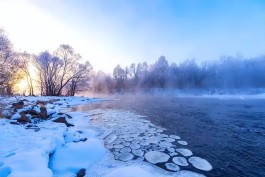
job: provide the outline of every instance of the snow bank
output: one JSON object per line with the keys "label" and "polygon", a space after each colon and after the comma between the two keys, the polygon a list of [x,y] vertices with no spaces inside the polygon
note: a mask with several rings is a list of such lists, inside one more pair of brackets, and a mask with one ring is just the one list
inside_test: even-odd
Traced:
{"label": "snow bank", "polygon": [[[104,147],[100,140],[94,138],[98,134],[93,130],[89,129],[87,114],[81,113],[72,113],[72,116],[78,116],[70,121],[77,125],[72,128],[68,128],[63,124],[54,123],[50,120],[46,121],[42,121],[37,124],[15,125],[10,124],[11,121],[6,119],[0,119],[0,176],[3,177],[50,177],[54,176],[53,170],[59,171],[63,170],[67,173],[71,165],[76,173],[77,169],[86,167],[102,156],[105,151]],[[25,109],[27,108],[27,104],[31,105],[39,100],[44,101],[48,101],[52,99],[54,103],[50,103],[46,105],[48,113],[62,112],[62,108],[65,108],[71,106],[91,103],[101,101],[100,99],[94,99],[79,97],[19,97],[20,100],[25,100]],[[52,170],[48,165],[50,161],[49,156],[54,153],[55,154],[54,158],[56,162]],[[21,116],[17,113],[10,118],[16,120]],[[9,98],[8,102],[13,102],[17,101],[17,98]],[[36,126],[39,130],[28,128],[27,126],[32,127]],[[37,105],[35,111],[39,111]],[[82,141],[86,139],[86,143]],[[65,160],[66,157],[69,160]]]}
{"label": "snow bank", "polygon": [[24,126],[16,125],[11,125],[8,120],[0,119],[0,135],[0,161],[2,164],[0,168],[0,176],[5,177],[9,175],[9,177],[48,177],[52,177],[52,171],[48,167],[49,156],[56,148],[64,143],[63,135],[66,129],[66,127],[60,124],[54,125],[54,123],[48,122],[43,122],[38,126],[43,127],[40,131],[36,132],[33,130],[27,130]]}
{"label": "snow bank", "polygon": [[66,144],[66,145],[61,147],[56,150],[51,160],[52,162],[50,166],[54,173],[54,176],[64,176],[68,174],[77,174],[78,171],[83,168],[88,168],[95,162],[104,156],[105,152],[105,150],[104,146],[100,140],[93,138],[91,138],[84,142],[74,143],[74,142]]}

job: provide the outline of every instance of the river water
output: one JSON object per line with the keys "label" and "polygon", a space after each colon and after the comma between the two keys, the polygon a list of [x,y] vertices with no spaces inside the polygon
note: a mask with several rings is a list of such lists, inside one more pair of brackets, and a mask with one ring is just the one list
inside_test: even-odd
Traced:
{"label": "river water", "polygon": [[206,159],[212,164],[213,170],[203,173],[207,176],[260,177],[265,176],[265,101],[261,99],[248,99],[244,100],[238,99],[229,99],[225,100],[221,99],[194,97],[176,97],[154,96],[119,96],[117,100],[83,106],[78,108],[82,110],[105,109],[119,109],[128,111],[145,116],[143,118],[149,120],[154,124],[167,129],[166,133],[179,135],[188,142],[187,146],[193,153]]}

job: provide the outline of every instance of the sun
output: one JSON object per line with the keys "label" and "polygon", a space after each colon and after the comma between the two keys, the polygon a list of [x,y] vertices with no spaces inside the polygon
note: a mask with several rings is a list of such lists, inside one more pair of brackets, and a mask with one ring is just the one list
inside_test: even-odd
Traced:
{"label": "sun", "polygon": [[28,85],[26,78],[22,80],[17,84],[19,91],[20,92],[22,92],[23,93],[27,91]]}
{"label": "sun", "polygon": [[36,87],[37,89],[38,81],[39,77],[38,79],[37,69],[34,65],[34,64],[30,62],[27,67],[27,72],[28,74],[22,72],[20,73],[21,78],[14,86],[14,91],[19,94],[28,94],[30,87],[29,82],[30,84],[30,78],[31,80],[34,91]]}

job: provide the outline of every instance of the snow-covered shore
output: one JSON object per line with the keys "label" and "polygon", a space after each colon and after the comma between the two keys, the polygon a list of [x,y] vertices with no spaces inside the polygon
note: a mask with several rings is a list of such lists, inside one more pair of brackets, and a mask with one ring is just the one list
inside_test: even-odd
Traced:
{"label": "snow-covered shore", "polygon": [[[35,121],[36,117],[29,116],[30,122],[18,123],[13,123],[18,121],[18,117],[11,115],[10,119],[0,119],[0,176],[4,177],[8,176],[13,177],[44,177],[61,176],[70,177],[74,176],[113,177],[144,177],[197,176],[204,176],[193,172],[182,170],[174,163],[168,163],[169,168],[174,168],[176,172],[165,171],[153,165],[157,162],[167,161],[170,155],[159,153],[157,150],[152,153],[146,153],[145,158],[149,163],[140,158],[135,160],[126,160],[127,156],[117,160],[115,155],[110,148],[118,137],[114,134],[117,130],[124,131],[123,134],[130,133],[128,127],[128,121],[132,121],[136,122],[139,130],[149,129],[152,124],[149,122],[142,121],[135,115],[131,113],[119,111],[102,111],[106,125],[100,123],[101,129],[93,123],[94,119],[91,113],[78,111],[70,112],[69,107],[105,101],[101,99],[94,99],[82,97],[20,97],[19,99],[24,101],[24,106],[17,110],[34,109],[36,112],[40,112],[37,102],[44,104],[47,111],[48,119]],[[174,136],[162,135],[163,128],[150,128],[149,135],[153,136],[152,141],[157,141],[162,148],[167,148],[171,143],[164,140],[165,139],[172,142],[175,141]],[[204,159],[194,157],[190,157],[188,161],[183,158],[173,158],[173,161],[181,166],[184,162],[188,164],[188,162],[198,169],[202,169],[206,171],[211,170],[211,165]],[[175,151],[185,156],[191,156],[192,152],[184,148],[180,148]],[[62,116],[67,123],[61,123],[55,120]],[[6,101],[11,103],[17,101],[14,97]],[[185,141],[179,140],[179,144],[183,146],[187,145]],[[144,143],[150,143],[146,139]],[[174,151],[174,147],[168,150]],[[119,123],[120,127],[115,126]],[[175,136],[176,140],[180,138]],[[94,115],[98,113],[94,111]],[[144,145],[141,141],[140,145]],[[115,154],[120,157],[120,154]],[[74,126],[67,126],[69,124]],[[154,133],[155,130],[159,131]]]}

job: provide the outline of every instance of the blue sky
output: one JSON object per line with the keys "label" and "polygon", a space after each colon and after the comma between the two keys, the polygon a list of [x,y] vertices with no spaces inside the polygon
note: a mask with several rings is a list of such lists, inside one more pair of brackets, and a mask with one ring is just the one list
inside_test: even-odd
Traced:
{"label": "blue sky", "polygon": [[18,1],[12,0],[2,0],[0,3],[0,26],[3,26],[17,49],[37,53],[46,49],[52,51],[62,43],[68,43],[72,45],[76,51],[91,62],[95,69],[100,69],[109,72],[119,63],[123,66],[128,65],[133,62],[140,62],[145,61],[152,63],[162,55],[166,56],[169,62],[180,62],[188,58],[195,58],[199,61],[217,59],[223,55],[233,55],[240,54],[246,57],[258,56],[265,54],[265,0],[91,0],[87,1],[83,0],[22,0]]}

